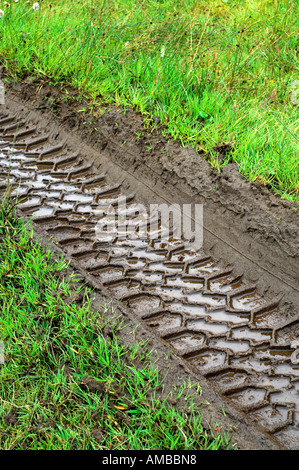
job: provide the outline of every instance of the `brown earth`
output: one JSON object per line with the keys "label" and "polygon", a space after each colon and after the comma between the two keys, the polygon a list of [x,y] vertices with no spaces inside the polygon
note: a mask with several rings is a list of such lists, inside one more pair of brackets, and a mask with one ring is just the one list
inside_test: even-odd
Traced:
{"label": "brown earth", "polygon": [[[157,202],[194,203],[203,204],[204,218],[204,247],[216,260],[220,259],[233,267],[235,274],[244,274],[249,282],[258,282],[261,291],[270,298],[281,296],[286,311],[298,319],[298,296],[299,218],[298,203],[280,199],[259,183],[250,183],[239,172],[236,163],[225,164],[220,174],[191,147],[183,148],[179,143],[167,139],[157,131],[150,133],[145,130],[141,114],[132,109],[120,109],[108,107],[98,110],[88,111],[88,101],[78,102],[74,91],[69,88],[60,89],[29,76],[24,82],[10,83],[7,86],[9,92],[8,99],[10,103],[17,98],[15,109],[21,110],[19,102],[30,117],[46,125],[46,129],[59,141],[66,139],[69,145],[71,134],[74,151],[88,150],[90,160],[100,169],[105,159],[119,165],[119,170],[111,169],[108,173],[115,182],[126,179],[128,192],[132,191],[146,204]],[[144,133],[141,137],[137,138],[137,133]],[[86,107],[87,112],[78,112]],[[65,97],[72,97],[67,102]],[[89,154],[92,147],[93,155]]]}
{"label": "brown earth", "polygon": [[[247,280],[257,284],[262,295],[269,300],[280,298],[281,314],[287,319],[298,319],[298,204],[281,200],[261,185],[249,183],[239,174],[237,165],[231,163],[225,166],[220,174],[191,147],[182,148],[178,143],[165,139],[158,130],[150,133],[144,129],[142,116],[132,108],[125,110],[107,107],[104,114],[78,111],[87,106],[84,102],[76,101],[74,91],[67,89],[74,100],[64,101],[66,89],[59,89],[30,77],[23,82],[8,84],[7,103],[11,111],[22,112],[27,118],[50,133],[52,141],[66,142],[68,146],[86,156],[98,169],[105,168],[111,180],[122,184],[130,194],[133,190],[140,201],[147,205],[155,202],[186,203],[191,202],[202,203],[204,208],[204,248],[225,267],[232,266],[235,275],[244,274]],[[201,378],[202,396],[203,410],[206,423],[222,422],[225,429],[237,429],[235,439],[240,449],[278,449],[281,445],[248,422],[246,415],[231,408],[230,403],[217,395],[205,378]],[[174,355],[167,361],[168,346],[158,339],[151,329],[139,324],[136,333],[136,339],[149,337],[159,357],[159,365],[163,371],[172,370],[168,377],[168,386],[172,385],[179,371],[182,380],[191,377],[191,381],[198,380],[195,369]],[[140,323],[117,305],[115,307],[122,315],[129,316],[131,325],[122,339],[130,342],[135,341],[131,328]],[[49,245],[49,241],[36,227],[36,233],[44,246]],[[225,404],[226,417],[220,411],[223,403]],[[84,272],[85,276],[92,285],[94,280]],[[109,293],[102,288],[98,296]],[[52,244],[53,250],[59,253],[59,248]],[[144,133],[138,139],[136,133]]]}

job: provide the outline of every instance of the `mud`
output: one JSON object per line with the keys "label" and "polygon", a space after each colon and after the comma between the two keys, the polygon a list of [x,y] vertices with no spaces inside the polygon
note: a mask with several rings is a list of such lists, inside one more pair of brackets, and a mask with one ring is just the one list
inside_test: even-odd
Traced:
{"label": "mud", "polygon": [[[153,196],[160,200],[181,203],[191,201],[204,204],[205,245],[211,254],[222,259],[224,250],[228,261],[237,269],[239,265],[241,273],[246,272],[248,278],[260,282],[265,289],[273,287],[273,291],[284,293],[284,288],[288,293],[288,287],[298,289],[298,241],[299,227],[298,204],[280,199],[259,183],[250,183],[240,175],[236,164],[232,163],[225,166],[220,174],[191,147],[183,148],[177,143],[162,136],[162,128],[151,132],[145,129],[141,115],[136,110],[104,107],[102,111],[97,109],[92,112],[78,112],[89,105],[83,101],[77,102],[75,93],[69,88],[59,89],[29,76],[23,83],[11,83],[6,85],[11,94],[8,99],[17,97],[21,102],[26,115],[30,114],[35,121],[32,127],[42,120],[56,141],[67,139],[72,133],[74,150],[83,149],[85,143],[95,151],[87,158],[100,169],[103,165],[103,157],[119,166],[119,170],[105,168],[112,180],[119,182],[120,168],[124,170],[122,176],[131,190],[137,194],[140,202],[152,203]],[[218,145],[219,159],[225,150],[222,145]],[[30,107],[25,112],[26,102]],[[18,105],[13,109],[21,109]]]}
{"label": "mud", "polygon": [[[40,91],[27,109],[25,102],[31,86],[15,86],[18,98],[9,94],[7,114],[4,109],[0,127],[1,138],[0,157],[2,191],[6,189],[8,173],[14,192],[23,198],[21,206],[23,214],[33,218],[43,232],[47,232],[88,276],[112,298],[120,300],[128,312],[170,347],[196,374],[232,405],[233,413],[243,413],[251,426],[262,426],[267,436],[271,435],[277,447],[298,448],[299,418],[298,381],[299,368],[296,358],[296,344],[299,328],[297,304],[298,295],[296,263],[298,259],[297,241],[292,235],[297,234],[298,218],[295,204],[279,201],[262,188],[256,188],[247,182],[231,167],[230,180],[225,178],[229,167],[225,168],[215,191],[213,169],[190,149],[180,149],[178,145],[160,140],[158,147],[148,156],[142,142],[136,143],[132,136],[140,126],[140,116],[131,110],[124,115],[112,109],[96,121],[102,133],[88,134],[92,125],[82,123],[79,115],[64,116],[71,111],[69,104],[54,118],[47,113],[32,111],[32,106],[40,107],[53,95]],[[197,254],[186,248],[182,241],[173,237],[155,242],[149,235],[134,241],[113,239],[100,241],[95,236],[95,227],[101,218],[96,215],[96,208],[116,204],[120,197],[129,194],[127,205],[133,209],[136,200],[145,204],[162,201],[189,202],[204,202],[205,225],[204,248]],[[247,211],[250,200],[251,213],[258,229],[253,230],[244,230],[244,220],[237,208]],[[24,127],[9,117],[13,111],[21,114]],[[274,235],[271,231],[283,213],[282,228]],[[105,132],[116,135],[118,140],[103,142]],[[124,131],[132,140],[125,146],[121,144]],[[166,158],[161,151],[170,149],[178,153]],[[51,131],[47,139],[44,129]],[[136,194],[135,199],[131,193],[133,188]],[[53,91],[57,99],[62,96]],[[127,132],[123,127],[126,120]],[[220,199],[226,191],[226,198]]]}

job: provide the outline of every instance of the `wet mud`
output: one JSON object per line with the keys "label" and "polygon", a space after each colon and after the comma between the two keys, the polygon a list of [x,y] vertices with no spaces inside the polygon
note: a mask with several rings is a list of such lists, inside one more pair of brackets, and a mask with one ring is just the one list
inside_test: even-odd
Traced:
{"label": "wet mud", "polygon": [[[228,253],[219,258],[209,242],[201,249],[196,251],[174,235],[164,236],[162,225],[145,226],[139,237],[124,238],[104,232],[107,226],[108,208],[112,206],[117,213],[120,200],[125,200],[126,216],[141,226],[145,198],[139,197],[138,185],[136,195],[128,192],[133,188],[112,161],[87,159],[64,142],[36,129],[28,119],[17,117],[7,108],[0,117],[0,194],[5,192],[9,180],[13,195],[19,198],[21,211],[25,216],[33,218],[35,224],[69,256],[115,299],[123,305],[156,336],[211,385],[217,392],[248,417],[253,425],[260,426],[283,447],[290,449],[299,448],[299,375],[298,346],[299,320],[294,301],[296,297],[296,279],[291,261],[285,278],[287,284],[282,288],[278,278],[271,284],[272,274],[264,275],[262,283],[250,276],[250,265],[242,274],[240,268],[244,260],[239,261],[237,269],[226,261]],[[296,242],[286,243],[286,250],[292,250],[291,259],[296,260]],[[294,212],[292,205],[287,209]]]}

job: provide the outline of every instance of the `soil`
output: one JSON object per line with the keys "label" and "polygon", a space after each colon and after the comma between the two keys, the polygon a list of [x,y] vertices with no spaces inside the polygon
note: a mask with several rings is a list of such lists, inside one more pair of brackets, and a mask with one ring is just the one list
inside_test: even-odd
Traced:
{"label": "soil", "polygon": [[[268,293],[270,297],[279,296],[285,300],[285,308],[293,311],[298,318],[298,301],[299,213],[299,203],[281,199],[273,194],[263,185],[247,181],[239,172],[236,163],[225,164],[220,173],[190,146],[184,148],[177,142],[166,138],[157,130],[151,133],[145,129],[142,117],[136,110],[108,107],[91,112],[78,112],[88,106],[88,102],[78,102],[74,91],[67,87],[61,89],[29,76],[24,82],[9,83],[7,100],[12,108],[14,99],[18,101],[14,106],[15,110],[23,110],[32,118],[44,124],[57,141],[66,140],[77,151],[88,150],[89,158],[99,169],[103,164],[103,157],[119,166],[122,171],[108,170],[108,175],[118,183],[126,179],[128,194],[132,191],[146,204],[153,204],[153,193],[158,201],[182,204],[189,203],[203,204],[204,218],[204,248],[216,259],[225,258],[227,265],[233,266],[236,274],[244,274],[249,281],[258,282],[261,290]],[[66,102],[65,96],[72,97]],[[136,136],[143,132],[141,138]],[[220,146],[219,155],[223,151]],[[95,152],[90,153],[91,147]],[[146,191],[147,185],[150,191]]]}
{"label": "soil", "polygon": [[[178,143],[161,136],[162,129],[150,132],[145,129],[141,115],[135,110],[106,107],[104,114],[79,111],[87,107],[87,103],[77,101],[75,92],[68,88],[60,89],[29,76],[24,82],[7,84],[7,104],[10,111],[25,116],[26,120],[41,129],[47,129],[53,144],[63,142],[75,152],[79,152],[99,173],[104,170],[111,181],[124,187],[128,194],[134,192],[139,201],[147,206],[153,202],[202,203],[204,212],[204,248],[224,269],[231,268],[235,280],[244,275],[246,282],[256,284],[261,295],[268,301],[279,305],[281,315],[288,323],[298,321],[298,231],[299,227],[298,204],[282,200],[270,193],[266,187],[246,181],[239,173],[237,165],[230,163],[219,173],[191,147],[182,148]],[[239,449],[277,449],[284,446],[257,425],[253,426],[246,413],[238,410],[224,397],[220,397],[206,377],[199,377],[203,393],[199,398],[203,408],[204,422],[207,427],[216,422],[222,422],[224,429],[237,430],[234,436]],[[151,324],[140,323],[140,319],[132,314],[132,310],[115,302],[115,311],[130,319],[130,323],[121,340],[130,344],[137,339],[148,338],[156,351],[158,364],[164,374],[168,372],[166,382],[169,387],[177,384],[177,380],[198,381],[198,373],[192,364],[174,354],[169,355],[168,341],[161,341],[153,331]],[[110,292],[97,282],[73,260],[73,268],[79,271],[97,289],[99,305],[103,295],[109,298]],[[60,254],[60,248],[51,243],[39,227],[35,227],[35,232],[42,245],[52,247],[55,253]],[[96,386],[87,379],[84,387]],[[219,159],[223,153],[227,149],[219,148]],[[224,403],[226,412],[225,416],[220,412]],[[72,99],[65,101],[66,90]]]}

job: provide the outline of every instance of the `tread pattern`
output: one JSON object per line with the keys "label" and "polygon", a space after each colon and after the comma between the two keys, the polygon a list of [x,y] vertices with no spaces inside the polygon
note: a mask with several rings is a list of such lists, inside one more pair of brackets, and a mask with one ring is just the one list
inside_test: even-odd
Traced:
{"label": "tread pattern", "polygon": [[[277,302],[266,303],[254,286],[248,286],[242,277],[235,278],[230,270],[223,270],[207,254],[194,252],[175,237],[153,239],[150,226],[145,226],[138,239],[123,239],[104,230],[110,218],[108,208],[112,205],[117,211],[119,199],[123,198],[120,186],[110,186],[104,175],[95,174],[91,165],[86,165],[80,156],[71,154],[63,145],[52,146],[46,136],[37,135],[37,130],[10,116],[4,116],[0,121],[0,193],[6,191],[8,178],[14,195],[21,199],[20,208],[55,238],[66,253],[109,289],[111,295],[127,305],[180,355],[213,383],[219,392],[230,398],[233,404],[248,413],[253,421],[262,426],[288,448],[297,448],[299,440],[299,357],[298,348],[299,320],[283,319]],[[127,217],[131,217],[139,223],[142,212],[133,195],[126,199]],[[162,230],[157,221],[157,235]],[[137,208],[141,213],[136,216]]]}

